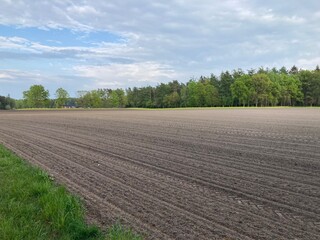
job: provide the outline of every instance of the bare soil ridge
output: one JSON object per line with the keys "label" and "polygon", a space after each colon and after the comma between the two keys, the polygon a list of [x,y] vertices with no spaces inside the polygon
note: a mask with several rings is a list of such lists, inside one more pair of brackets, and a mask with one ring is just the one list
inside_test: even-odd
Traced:
{"label": "bare soil ridge", "polygon": [[41,111],[3,112],[0,116],[0,141],[21,156],[46,170],[60,182],[65,184],[72,191],[79,194],[85,199],[90,221],[103,225],[108,225],[119,219],[125,224],[146,235],[151,239],[294,239],[320,239],[320,109],[286,108],[284,109],[259,109],[140,111],[134,110],[112,111]]}

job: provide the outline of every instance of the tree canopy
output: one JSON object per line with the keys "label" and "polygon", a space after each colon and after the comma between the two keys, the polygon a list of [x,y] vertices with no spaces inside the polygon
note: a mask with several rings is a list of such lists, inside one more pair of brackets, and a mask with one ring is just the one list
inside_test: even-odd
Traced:
{"label": "tree canopy", "polygon": [[42,85],[32,85],[29,90],[23,92],[23,97],[25,101],[27,107],[34,108],[39,108],[48,107],[50,102],[49,99],[49,91],[45,89]]}
{"label": "tree canopy", "polygon": [[320,106],[320,71],[318,66],[313,70],[302,70],[295,66],[289,70],[284,67],[278,69],[274,68],[270,69],[260,68],[257,70],[251,69],[246,72],[240,69],[222,72],[219,76],[212,74],[208,77],[202,76],[198,79],[192,78],[184,84],[175,80],[165,83],[161,83],[156,86],[134,87],[125,89],[99,89],[88,91],[77,91],[77,98],[70,98],[68,92],[62,88],[58,88],[55,93],[55,100],[49,100],[49,92],[41,85],[32,85],[28,91],[23,92],[24,99],[15,101],[9,98],[0,97],[0,108],[4,109],[28,107],[34,108],[45,107],[60,107],[68,104],[74,106],[88,108],[108,108],[137,107],[154,108],[197,107],[230,106]]}
{"label": "tree canopy", "polygon": [[0,96],[0,109],[4,109],[7,110],[11,109],[15,107],[15,103],[14,99],[10,98],[9,94],[7,97],[3,96]]}
{"label": "tree canopy", "polygon": [[64,89],[62,88],[58,88],[56,91],[55,95],[56,97],[55,104],[56,108],[57,106],[58,108],[63,106],[66,105],[67,101],[69,97],[69,96],[68,92]]}

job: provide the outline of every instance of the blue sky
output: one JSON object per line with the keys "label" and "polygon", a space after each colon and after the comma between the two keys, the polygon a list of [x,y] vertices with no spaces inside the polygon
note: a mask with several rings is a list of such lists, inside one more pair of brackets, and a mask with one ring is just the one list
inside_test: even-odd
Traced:
{"label": "blue sky", "polygon": [[42,84],[49,90],[52,98],[57,88],[64,87],[72,96],[76,96],[76,90],[88,90],[100,88],[111,88],[153,85],[175,79],[184,82],[191,78],[203,75],[218,74],[222,71],[240,68],[244,70],[262,67],[290,67],[294,65],[304,69],[314,69],[320,62],[320,4],[318,0],[265,1],[257,0],[208,0],[190,1],[186,0],[138,1],[125,0],[121,1],[47,0],[20,1],[0,0],[1,7],[0,12],[0,95],[10,95],[15,98],[22,98],[22,92],[34,84]]}

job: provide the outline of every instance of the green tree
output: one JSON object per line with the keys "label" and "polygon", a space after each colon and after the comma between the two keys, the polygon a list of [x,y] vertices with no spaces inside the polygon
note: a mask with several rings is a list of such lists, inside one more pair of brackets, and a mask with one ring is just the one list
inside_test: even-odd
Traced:
{"label": "green tree", "polygon": [[187,107],[188,105],[188,89],[187,85],[183,85],[181,89],[180,100],[180,106],[183,107]]}
{"label": "green tree", "polygon": [[315,84],[313,84],[317,81],[314,81],[314,76],[315,76],[312,71],[307,70],[303,70],[299,72],[298,76],[302,86],[301,87],[303,93],[304,101],[304,105],[308,105],[312,106],[314,103],[314,92]]}
{"label": "green tree", "polygon": [[155,103],[155,107],[159,107],[162,108],[166,106],[167,102],[168,99],[164,99],[171,93],[171,90],[169,85],[164,83],[162,83],[156,87],[155,90],[155,94],[154,99]]}
{"label": "green tree", "polygon": [[311,105],[320,105],[320,71],[315,70],[315,71],[312,72],[311,84],[310,95],[312,100]]}
{"label": "green tree", "polygon": [[303,95],[301,91],[301,84],[300,80],[296,76],[294,72],[294,75],[287,75],[282,73],[278,75],[278,82],[280,86],[281,105],[290,105],[288,106],[295,105],[296,100],[297,101],[302,101],[302,97]]}
{"label": "green tree", "polygon": [[313,92],[314,99],[314,103],[318,106],[320,106],[320,74],[318,74],[316,79],[314,80],[316,81],[315,86]]}
{"label": "green tree", "polygon": [[64,89],[62,88],[58,88],[55,93],[56,99],[55,103],[55,107],[58,107],[59,108],[65,105],[66,105],[67,99],[68,101],[69,96],[68,92]]}
{"label": "green tree", "polygon": [[211,85],[213,85],[218,91],[219,87],[219,81],[217,77],[213,74],[211,74],[209,80]]}
{"label": "green tree", "polygon": [[6,97],[2,96],[0,96],[0,109],[5,109],[6,103]]}
{"label": "green tree", "polygon": [[112,107],[110,101],[110,97],[112,90],[110,89],[103,88],[105,89],[99,89],[97,90],[100,96],[101,100],[101,107],[104,108]]}
{"label": "green tree", "polygon": [[299,73],[299,69],[294,65],[293,66],[289,72],[290,74],[294,75]]}
{"label": "green tree", "polygon": [[130,88],[126,89],[127,102],[127,106],[130,107],[137,107],[138,99],[138,88],[134,87],[133,89]]}
{"label": "green tree", "polygon": [[276,74],[279,73],[279,72],[276,67],[273,67],[271,70],[271,72]]}
{"label": "green tree", "polygon": [[213,85],[212,85],[210,80],[206,80],[203,84],[205,91],[204,89],[205,102],[204,106],[210,107],[217,106],[220,104],[219,94],[217,88]]}
{"label": "green tree", "polygon": [[232,75],[227,71],[226,72],[222,72],[220,76],[219,92],[220,94],[222,106],[232,106],[233,104],[233,100],[231,90],[231,86],[234,81],[234,79]]}
{"label": "green tree", "polygon": [[260,67],[257,72],[259,74],[267,74],[268,73],[268,69],[263,68],[265,67]]}
{"label": "green tree", "polygon": [[82,107],[87,108],[98,108],[102,107],[102,101],[101,94],[99,90],[93,90],[91,91],[78,91],[78,97],[77,104]]}
{"label": "green tree", "polygon": [[23,97],[25,101],[27,106],[33,108],[39,108],[48,107],[49,103],[49,91],[45,89],[42,85],[32,85],[28,91],[24,91],[23,93]]}
{"label": "green tree", "polygon": [[153,87],[149,86],[147,87],[138,88],[134,87],[131,91],[130,87],[128,90],[127,88],[127,97],[125,97],[123,98],[126,103],[131,107],[142,107],[151,108],[155,106],[155,90]]}
{"label": "green tree", "polygon": [[279,73],[286,74],[288,74],[288,69],[287,71],[286,67],[283,66],[283,67],[279,69]]}
{"label": "green tree", "polygon": [[22,109],[27,107],[26,104],[26,102],[22,99],[18,99],[20,100],[15,100],[15,108],[18,109]]}
{"label": "green tree", "polygon": [[113,107],[118,107],[116,108],[125,107],[127,103],[127,96],[126,98],[124,90],[120,89],[115,89],[117,90],[111,90],[111,92],[109,96],[112,108]]}
{"label": "green tree", "polygon": [[199,96],[197,84],[198,83],[194,80],[190,80],[187,84],[187,94],[188,98],[187,106],[194,107],[200,106],[199,105],[200,101]]}
{"label": "green tree", "polygon": [[118,95],[115,91],[112,91],[110,95],[110,102],[112,107],[119,107],[120,105],[120,99]]}
{"label": "green tree", "polygon": [[81,90],[79,91],[77,91],[77,98],[76,102],[79,107],[86,107],[90,104],[86,101],[89,99],[85,98],[85,97],[88,92],[89,91]]}
{"label": "green tree", "polygon": [[137,89],[139,90],[138,99],[138,107],[141,107],[150,108],[154,107],[154,89],[150,86],[146,87],[144,87]]}
{"label": "green tree", "polygon": [[241,104],[244,106],[247,104],[249,104],[250,90],[248,85],[251,80],[251,79],[250,75],[244,75],[239,78],[235,80],[235,82],[231,85],[231,89],[232,95],[234,99],[238,99],[240,104]]}
{"label": "green tree", "polygon": [[180,97],[178,93],[179,92],[174,92],[170,94],[165,96],[164,98],[164,102],[166,107],[178,107],[180,103]]}
{"label": "green tree", "polygon": [[279,82],[279,78],[280,74],[276,71],[271,70],[268,74],[268,76],[272,83],[271,88],[269,92],[269,100],[271,105],[274,106],[278,105],[281,98],[281,86]]}
{"label": "green tree", "polygon": [[6,96],[8,97],[0,96],[0,109],[10,110],[11,109],[15,108],[16,102],[15,100],[10,97],[10,95]]}
{"label": "green tree", "polygon": [[265,106],[269,104],[269,98],[271,90],[272,84],[272,82],[268,76],[269,75],[262,73],[264,74],[254,74],[251,79],[253,81],[251,81],[253,93],[253,99],[256,107],[257,107],[259,102],[262,107],[263,105]]}
{"label": "green tree", "polygon": [[94,90],[90,91],[87,97],[89,98],[90,106],[88,107],[97,108],[101,108],[102,106],[102,100],[100,92],[97,90]]}
{"label": "green tree", "polygon": [[207,106],[206,105],[206,88],[204,82],[205,84],[205,80],[200,81],[200,79],[197,83],[196,81],[196,91],[198,102],[196,106],[201,107]]}
{"label": "green tree", "polygon": [[234,80],[238,78],[239,78],[244,75],[244,73],[242,69],[240,68],[236,69],[238,70],[234,70],[233,69],[232,74]]}
{"label": "green tree", "polygon": [[216,106],[220,104],[219,94],[217,88],[211,84],[212,82],[210,78],[206,78],[202,77],[197,81],[193,80],[193,79],[188,82],[186,86],[182,86],[181,93],[181,106],[199,107],[203,107]]}

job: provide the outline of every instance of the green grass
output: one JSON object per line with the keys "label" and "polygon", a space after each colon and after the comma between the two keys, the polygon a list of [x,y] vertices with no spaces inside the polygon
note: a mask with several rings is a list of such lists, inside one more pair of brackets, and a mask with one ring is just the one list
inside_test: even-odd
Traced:
{"label": "green grass", "polygon": [[112,226],[105,234],[98,227],[86,225],[84,218],[84,209],[79,199],[68,193],[64,187],[58,185],[51,181],[48,175],[39,169],[33,167],[4,147],[0,144],[0,240],[15,240],[58,239],[67,240],[71,239],[80,240],[94,239],[127,240],[131,239],[138,240],[143,239],[133,234],[132,231],[125,229],[119,225]]}
{"label": "green grass", "polygon": [[106,238],[108,240],[129,240],[127,239],[134,240],[142,240],[142,237],[136,235],[130,230],[125,229],[119,224],[115,224],[117,225],[112,226],[108,231]]}

